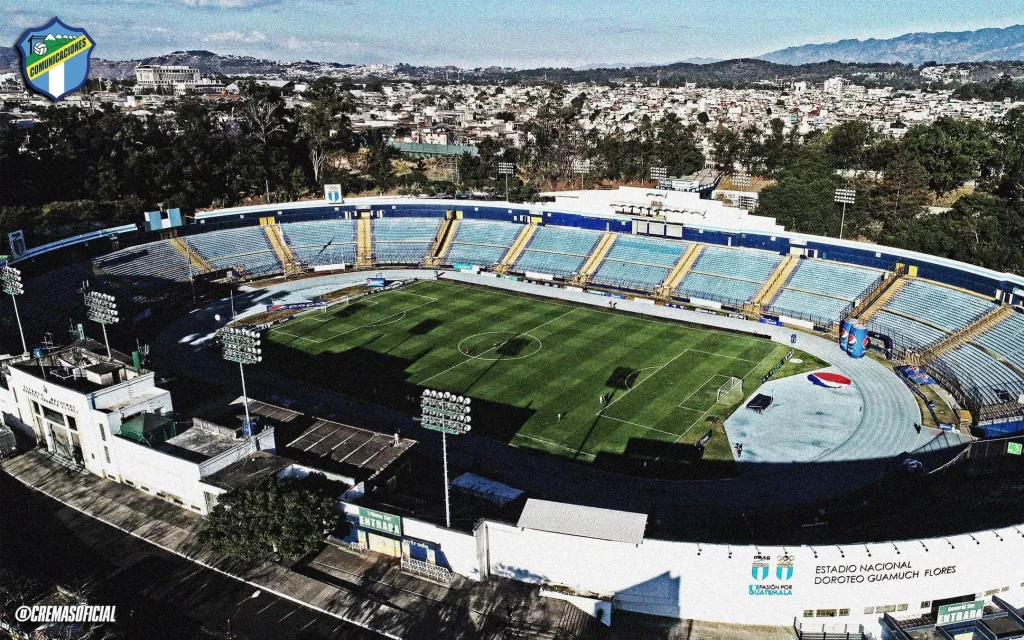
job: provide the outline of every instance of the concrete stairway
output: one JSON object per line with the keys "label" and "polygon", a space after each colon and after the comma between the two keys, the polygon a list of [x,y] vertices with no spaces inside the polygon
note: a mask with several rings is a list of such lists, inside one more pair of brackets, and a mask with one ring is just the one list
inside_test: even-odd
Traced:
{"label": "concrete stairway", "polygon": [[184,239],[180,238],[175,238],[170,241],[172,246],[184,257],[189,260],[195,270],[200,273],[206,273],[214,270],[214,267],[196,251],[187,245]]}
{"label": "concrete stairway", "polygon": [[1010,305],[1001,305],[970,324],[949,335],[926,349],[922,352],[920,357],[922,362],[927,362],[971,341],[976,337],[994,326],[1008,317],[1012,316],[1015,312]]}
{"label": "concrete stairway", "polygon": [[362,217],[357,220],[357,256],[356,267],[364,268],[372,266],[372,232],[371,221],[369,217]]}
{"label": "concrete stairway", "polygon": [[869,321],[872,317],[890,301],[909,280],[909,276],[898,271],[885,278],[873,291],[869,292],[853,310],[850,315],[865,323]]}
{"label": "concrete stairway", "polygon": [[455,218],[448,218],[441,225],[436,236],[430,253],[426,260],[426,266],[431,267],[436,267],[441,264],[451,245],[456,234],[459,223],[459,219]]}
{"label": "concrete stairway", "polygon": [[526,224],[523,228],[518,236],[495,269],[499,273],[507,273],[525,249],[533,235],[536,231],[539,225],[531,224]]}
{"label": "concrete stairway", "polygon": [[598,268],[614,244],[617,234],[610,232],[606,232],[599,241],[595,248],[577,274],[573,277],[572,282],[580,286],[584,285],[589,278]]}
{"label": "concrete stairway", "polygon": [[672,293],[675,289],[683,280],[692,267],[696,262],[702,252],[704,245],[696,243],[692,243],[688,247],[666,279],[656,292],[656,296],[660,299],[667,300],[671,299]]}
{"label": "concrete stairway", "polygon": [[282,265],[286,276],[295,275],[303,272],[303,268],[291,250],[287,243],[279,226],[275,224],[269,224],[262,227],[278,259]]}
{"label": "concrete stairway", "polygon": [[792,255],[787,255],[752,300],[751,304],[760,309],[770,304],[779,292],[786,284],[790,276],[799,264],[799,257]]}

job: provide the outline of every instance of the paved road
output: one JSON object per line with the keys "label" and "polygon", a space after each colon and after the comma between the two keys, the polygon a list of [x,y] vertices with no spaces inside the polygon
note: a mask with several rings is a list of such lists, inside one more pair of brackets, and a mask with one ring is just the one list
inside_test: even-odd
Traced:
{"label": "paved road", "polygon": [[76,584],[89,580],[95,583],[94,603],[117,605],[118,626],[128,637],[149,640],[192,638],[287,639],[311,640],[325,638],[369,640],[380,636],[265,592],[253,599],[254,587],[220,573],[199,566],[65,506],[25,486],[0,471],[0,566],[33,577],[43,585]]}

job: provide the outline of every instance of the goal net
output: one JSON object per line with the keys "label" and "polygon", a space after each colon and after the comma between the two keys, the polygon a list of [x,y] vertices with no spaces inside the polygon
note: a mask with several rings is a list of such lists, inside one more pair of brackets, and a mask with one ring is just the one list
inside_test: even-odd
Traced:
{"label": "goal net", "polygon": [[743,396],[742,379],[735,377],[730,377],[724,384],[719,387],[717,394],[717,402],[727,404],[742,400]]}

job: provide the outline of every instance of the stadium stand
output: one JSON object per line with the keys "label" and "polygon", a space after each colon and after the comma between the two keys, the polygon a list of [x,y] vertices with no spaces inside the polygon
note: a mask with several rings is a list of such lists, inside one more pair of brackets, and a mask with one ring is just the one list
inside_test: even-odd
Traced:
{"label": "stadium stand", "polygon": [[356,258],[356,222],[352,220],[327,220],[323,221],[282,224],[281,229],[285,239],[297,260],[306,265],[317,266],[354,263]]}
{"label": "stadium stand", "polygon": [[623,235],[617,235],[611,247],[605,255],[603,260],[590,278],[591,282],[643,291],[654,291],[666,280],[670,272],[691,243],[668,241],[651,238]]}
{"label": "stadium stand", "polygon": [[778,314],[812,318],[823,321],[832,322],[838,321],[851,304],[880,279],[883,272],[815,259],[802,259],[783,287],[768,306],[769,310]]}
{"label": "stadium stand", "polygon": [[944,338],[946,333],[941,330],[919,321],[882,309],[873,315],[867,325],[869,330],[889,336],[901,346],[913,349],[921,349]]}
{"label": "stadium stand", "polygon": [[605,259],[591,278],[591,282],[645,291],[653,291],[666,279],[670,269],[641,264]]}
{"label": "stadium stand", "polygon": [[435,239],[442,220],[438,218],[378,218],[371,220],[373,261],[385,263],[420,264],[430,251]]}
{"label": "stadium stand", "polygon": [[462,263],[486,266],[497,265],[521,231],[521,226],[498,222],[465,219],[460,221],[452,244],[442,264]]}
{"label": "stadium stand", "polygon": [[908,282],[883,309],[902,314],[908,317],[920,319],[926,318],[928,322],[949,332],[961,329],[992,310],[996,305],[977,296],[947,287],[915,279]]}
{"label": "stadium stand", "polygon": [[605,259],[631,263],[644,264],[672,269],[689,246],[688,242],[659,240],[652,238],[638,237],[619,235]]}
{"label": "stadium stand", "polygon": [[565,277],[578,271],[597,244],[603,233],[576,229],[540,227],[536,230],[526,248],[516,261],[513,268],[519,271],[532,271]]}
{"label": "stadium stand", "polygon": [[[971,387],[987,404],[997,404],[1008,400],[999,396],[999,389],[1020,389],[1022,382],[1021,377],[1011,369],[984,351],[967,343],[958,347],[938,357],[938,360],[954,370],[962,386]],[[1012,399],[1016,399],[1017,393],[1011,393]]]}
{"label": "stadium stand", "polygon": [[713,276],[696,272],[690,272],[676,290],[676,295],[684,297],[691,297],[728,303],[743,304],[751,300],[760,289],[761,283],[723,277]]}
{"label": "stadium stand", "polygon": [[736,304],[744,304],[751,301],[778,266],[782,259],[781,255],[763,251],[735,249],[713,246],[706,246],[686,277],[675,290],[676,296],[691,297]]}
{"label": "stadium stand", "polygon": [[770,311],[777,314],[793,316],[798,318],[807,317],[816,319],[827,323],[839,320],[850,306],[849,301],[828,296],[814,294],[795,289],[784,288],[769,307]]}
{"label": "stadium stand", "polygon": [[245,275],[263,275],[283,270],[283,268],[264,231],[258,227],[219,230],[192,236],[186,239],[190,246],[199,253],[212,265],[218,269],[231,267],[243,269]]}
{"label": "stadium stand", "polygon": [[131,285],[142,290],[157,293],[170,282],[184,282],[188,280],[190,271],[187,261],[177,250],[172,247],[169,241],[163,240],[122,249],[95,259],[91,262],[95,268],[122,279]]}
{"label": "stadium stand", "polygon": [[1000,355],[1019,369],[1024,371],[1024,323],[1024,317],[1020,313],[1016,313],[975,338],[976,343]]}

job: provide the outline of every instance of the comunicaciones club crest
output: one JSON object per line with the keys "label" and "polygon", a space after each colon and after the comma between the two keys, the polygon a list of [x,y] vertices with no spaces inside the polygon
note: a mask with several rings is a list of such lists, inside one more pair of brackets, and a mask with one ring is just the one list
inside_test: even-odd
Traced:
{"label": "comunicaciones club crest", "polygon": [[16,45],[21,57],[21,69],[26,84],[32,89],[56,102],[82,87],[88,79],[91,54],[95,43],[84,29],[69,27],[55,17],[46,25],[25,31]]}

